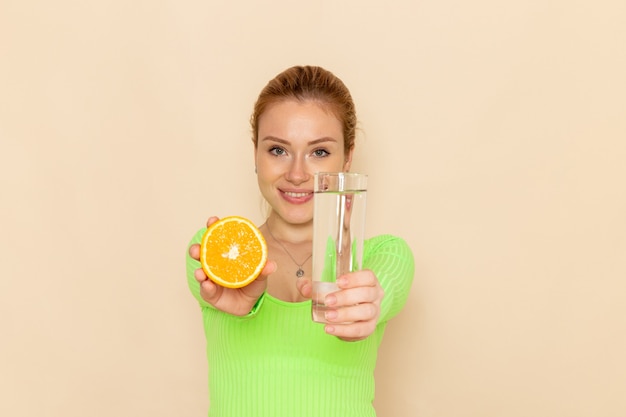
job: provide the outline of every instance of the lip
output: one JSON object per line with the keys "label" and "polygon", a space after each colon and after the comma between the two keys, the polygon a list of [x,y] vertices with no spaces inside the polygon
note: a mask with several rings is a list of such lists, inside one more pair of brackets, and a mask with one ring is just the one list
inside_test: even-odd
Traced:
{"label": "lip", "polygon": [[283,199],[292,204],[304,204],[310,201],[313,197],[313,192],[309,190],[289,190],[279,189],[279,193]]}

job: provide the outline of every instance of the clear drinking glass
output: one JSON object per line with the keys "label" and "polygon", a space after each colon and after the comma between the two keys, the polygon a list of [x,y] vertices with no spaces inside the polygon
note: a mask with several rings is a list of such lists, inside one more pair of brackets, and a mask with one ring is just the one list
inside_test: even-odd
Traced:
{"label": "clear drinking glass", "polygon": [[323,172],[315,174],[314,198],[312,274],[312,317],[315,322],[326,323],[325,314],[326,308],[324,300],[327,294],[338,290],[336,279],[343,274],[361,269],[365,224],[367,179],[367,175],[363,174],[346,172]]}

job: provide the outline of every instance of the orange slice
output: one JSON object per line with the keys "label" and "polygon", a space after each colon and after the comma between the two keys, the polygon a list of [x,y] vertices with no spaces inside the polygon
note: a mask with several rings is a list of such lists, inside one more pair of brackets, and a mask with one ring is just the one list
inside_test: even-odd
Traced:
{"label": "orange slice", "polygon": [[252,222],[245,218],[237,216],[223,217],[208,227],[201,240],[200,262],[203,270],[210,279],[219,285],[230,288],[239,288],[248,285],[258,277],[266,263],[268,251],[266,242],[261,232]]}

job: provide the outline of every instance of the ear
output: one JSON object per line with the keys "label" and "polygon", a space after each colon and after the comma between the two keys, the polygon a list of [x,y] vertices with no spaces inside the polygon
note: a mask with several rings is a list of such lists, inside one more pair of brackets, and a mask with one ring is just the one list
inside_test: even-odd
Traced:
{"label": "ear", "polygon": [[350,168],[352,160],[353,153],[354,147],[351,147],[346,157],[344,164],[343,170],[344,172],[348,172]]}

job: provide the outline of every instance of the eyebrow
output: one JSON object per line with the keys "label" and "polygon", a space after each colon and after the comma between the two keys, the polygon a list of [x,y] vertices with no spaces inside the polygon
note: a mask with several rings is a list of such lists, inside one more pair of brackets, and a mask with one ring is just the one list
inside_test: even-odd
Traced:
{"label": "eyebrow", "polygon": [[[268,141],[272,141],[287,145],[291,143],[290,142],[284,139],[272,136],[267,136],[261,139],[262,142]],[[326,142],[337,142],[337,140],[331,137],[323,137],[308,142],[308,145],[313,145]]]}

